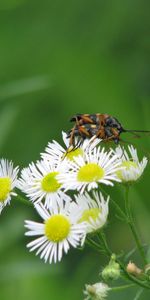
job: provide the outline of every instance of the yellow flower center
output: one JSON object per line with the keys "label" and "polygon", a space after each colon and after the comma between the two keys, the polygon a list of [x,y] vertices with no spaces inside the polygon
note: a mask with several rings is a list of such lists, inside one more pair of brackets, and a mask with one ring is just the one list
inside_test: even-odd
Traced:
{"label": "yellow flower center", "polygon": [[8,195],[11,190],[11,179],[8,177],[4,178],[0,178],[0,202],[4,202],[6,199]]}
{"label": "yellow flower center", "polygon": [[90,208],[92,209],[88,209],[83,212],[82,216],[79,221],[80,222],[85,222],[85,221],[91,224],[91,218],[95,221],[98,217],[101,212],[101,209],[99,208]]}
{"label": "yellow flower center", "polygon": [[43,179],[41,183],[42,189],[46,192],[55,192],[59,189],[61,185],[56,178],[56,175],[60,174],[57,172],[52,172],[48,174],[43,178]]}
{"label": "yellow flower center", "polygon": [[119,179],[124,180],[123,171],[125,170],[129,170],[133,168],[135,169],[139,167],[138,166],[136,162],[132,161],[124,161],[123,163],[122,161],[121,167],[125,167],[123,168],[125,169],[119,170],[116,172]]}
{"label": "yellow flower center", "polygon": [[80,155],[83,156],[83,150],[80,148],[78,148],[74,150],[70,150],[70,151],[66,153],[66,157],[70,160],[73,161],[74,159],[74,157],[76,157]]}
{"label": "yellow flower center", "polygon": [[77,176],[77,180],[81,182],[90,182],[97,181],[103,178],[104,174],[104,170],[100,166],[95,163],[89,163],[80,168],[80,170],[78,172]]}
{"label": "yellow flower center", "polygon": [[49,218],[49,219],[45,221],[45,234],[48,239],[49,240],[57,243],[57,242],[61,241],[66,238],[67,238],[68,234],[69,234],[71,225],[67,217],[66,217],[62,215],[55,215]]}

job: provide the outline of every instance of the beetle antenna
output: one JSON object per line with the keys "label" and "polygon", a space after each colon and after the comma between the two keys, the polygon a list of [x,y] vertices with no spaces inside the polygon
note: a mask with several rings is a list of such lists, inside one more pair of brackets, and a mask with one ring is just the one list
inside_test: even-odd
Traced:
{"label": "beetle antenna", "polygon": [[123,132],[128,132],[134,134],[135,137],[139,138],[141,136],[136,133],[149,133],[150,135],[150,131],[144,130],[131,130],[123,129],[122,133]]}
{"label": "beetle antenna", "polygon": [[136,132],[139,133],[137,132],[146,133],[150,133],[150,131],[146,130],[129,130],[125,129],[127,130],[123,129],[124,132],[131,132],[132,133]]}

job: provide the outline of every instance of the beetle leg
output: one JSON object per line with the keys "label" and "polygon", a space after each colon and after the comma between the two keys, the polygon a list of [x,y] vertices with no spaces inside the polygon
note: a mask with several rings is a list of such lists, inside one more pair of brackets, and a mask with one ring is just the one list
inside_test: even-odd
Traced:
{"label": "beetle leg", "polygon": [[80,147],[83,141],[82,140],[82,139],[78,141],[74,148],[73,147],[71,151],[74,151]]}
{"label": "beetle leg", "polygon": [[74,126],[71,131],[70,135],[69,146],[73,146],[71,145],[76,146],[74,144],[75,140],[74,135],[75,137],[74,133],[75,133],[76,126]]}
{"label": "beetle leg", "polygon": [[78,130],[82,137],[82,134],[86,136],[87,137],[91,136],[90,135],[88,131],[87,131],[85,126],[79,126]]}
{"label": "beetle leg", "polygon": [[[105,130],[107,135],[108,135],[110,136],[108,136],[103,140],[106,141],[110,141],[112,140],[116,143],[114,144],[118,144],[119,140],[119,135],[118,131],[114,128],[111,128],[111,132],[110,129],[109,132],[107,127]],[[110,134],[110,132],[111,133],[111,137]]]}
{"label": "beetle leg", "polygon": [[93,137],[91,141],[91,144],[96,138],[103,139],[104,141],[105,134],[104,129],[102,126]]}
{"label": "beetle leg", "polygon": [[103,126],[101,126],[97,133],[95,138],[105,139],[105,131]]}
{"label": "beetle leg", "polygon": [[84,115],[83,114],[82,119],[84,123],[89,123],[93,124],[93,122],[91,118],[90,119],[90,115]]}

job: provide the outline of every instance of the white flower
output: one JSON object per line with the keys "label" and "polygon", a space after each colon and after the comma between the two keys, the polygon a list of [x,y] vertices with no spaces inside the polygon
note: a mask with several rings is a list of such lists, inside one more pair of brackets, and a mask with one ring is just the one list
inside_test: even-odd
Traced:
{"label": "white flower", "polygon": [[79,222],[86,222],[87,226],[87,233],[89,233],[95,231],[99,229],[106,223],[108,214],[108,208],[109,196],[108,196],[106,202],[102,194],[103,193],[93,192],[93,196],[92,199],[88,193],[86,193],[82,195],[75,196],[75,197],[76,202],[80,208],[80,213]]}
{"label": "white flower", "polygon": [[55,207],[49,207],[49,211],[42,205],[36,204],[35,207],[40,215],[44,219],[43,223],[39,223],[31,221],[25,221],[25,227],[30,230],[25,234],[28,236],[40,236],[28,244],[27,247],[32,251],[37,250],[36,255],[40,254],[40,258],[45,260],[45,262],[49,261],[49,263],[56,262],[62,260],[63,252],[67,253],[71,246],[75,248],[83,244],[85,239],[86,231],[85,232],[86,225],[83,223],[77,223],[77,219],[75,215],[71,213],[72,209],[70,208],[71,204],[71,201],[65,202],[61,199],[58,206],[57,204]]}
{"label": "white flower", "polygon": [[90,285],[86,284],[85,287],[84,295],[88,297],[85,298],[85,300],[102,300],[106,298],[109,290],[111,290],[108,285],[102,282],[98,282],[100,283],[96,283],[92,285]]}
{"label": "white flower", "polygon": [[128,152],[123,148],[122,148],[119,146],[116,148],[115,153],[121,160],[121,166],[123,167],[121,170],[117,171],[117,175],[119,179],[120,179],[124,182],[132,182],[137,180],[142,174],[147,164],[147,159],[145,156],[141,162],[140,162],[137,155],[137,150],[131,145],[132,146],[128,146],[129,155]]}
{"label": "white flower", "polygon": [[69,199],[68,195],[67,195],[63,192],[61,183],[56,179],[56,177],[61,171],[62,164],[61,166],[58,166],[52,162],[51,163],[45,160],[41,160],[43,161],[39,161],[35,164],[31,163],[28,168],[24,168],[21,173],[21,178],[19,181],[19,188],[25,193],[26,193],[30,200],[35,203],[40,203],[38,202],[44,201],[44,205],[47,207],[54,205],[55,206],[57,202],[59,202],[60,198],[64,198],[62,199],[66,201]]}
{"label": "white flower", "polygon": [[[62,147],[59,143],[54,140],[53,141],[48,143],[48,145],[45,150],[45,153],[41,153],[42,160],[43,159],[45,159],[49,161],[54,160],[55,160],[57,164],[61,163],[62,161],[63,160],[67,158],[69,160],[74,160],[74,157],[78,157],[79,155],[83,156],[84,154],[84,152],[87,148],[92,149],[97,146],[100,142],[102,140],[95,138],[95,136],[90,139],[85,139],[81,144],[81,146],[79,142],[79,146],[74,149],[73,146],[69,147],[69,139],[67,138],[67,134],[64,132],[62,132],[62,136],[65,147]],[[75,143],[76,145],[78,144],[77,139]]]}
{"label": "white flower", "polygon": [[18,167],[14,168],[13,165],[12,161],[9,162],[8,160],[2,159],[0,161],[0,214],[2,210],[7,204],[10,204],[11,196],[16,196],[16,192],[15,194],[13,191],[17,184],[17,175],[19,171]]}
{"label": "white flower", "polygon": [[77,190],[83,193],[86,188],[89,192],[92,189],[97,188],[99,183],[103,183],[104,184],[113,186],[113,181],[122,181],[116,176],[116,171],[120,169],[120,162],[118,159],[117,155],[112,155],[113,151],[106,152],[104,148],[101,149],[100,147],[96,148],[89,148],[85,151],[83,156],[74,157],[74,161],[68,161],[68,171],[64,172],[57,176],[58,180],[62,183],[65,190]]}

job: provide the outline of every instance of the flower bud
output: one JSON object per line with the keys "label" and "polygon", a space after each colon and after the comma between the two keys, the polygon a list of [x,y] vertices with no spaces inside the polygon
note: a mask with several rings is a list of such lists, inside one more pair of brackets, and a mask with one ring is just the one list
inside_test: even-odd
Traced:
{"label": "flower bud", "polygon": [[120,265],[115,261],[116,259],[116,257],[114,253],[111,257],[109,264],[103,269],[102,274],[101,274],[103,279],[107,281],[108,280],[115,280],[119,278],[120,276]]}
{"label": "flower bud", "polygon": [[146,273],[149,277],[150,275],[150,264],[149,264],[147,266],[146,264],[144,271],[145,271],[145,275]]}
{"label": "flower bud", "polygon": [[102,300],[106,298],[107,296],[107,294],[110,289],[107,284],[106,284],[102,282],[98,282],[100,283],[96,283],[92,285],[90,285],[86,284],[85,287],[84,295],[86,295],[87,296],[85,300],[90,300],[88,299],[97,300]]}
{"label": "flower bud", "polygon": [[127,266],[126,269],[127,272],[135,276],[138,276],[142,274],[140,273],[144,272],[134,264],[136,263],[133,263],[130,261]]}

